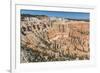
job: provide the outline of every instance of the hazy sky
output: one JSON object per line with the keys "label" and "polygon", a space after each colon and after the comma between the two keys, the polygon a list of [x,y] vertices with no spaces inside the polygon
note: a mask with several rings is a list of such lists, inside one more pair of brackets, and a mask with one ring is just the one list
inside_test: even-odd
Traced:
{"label": "hazy sky", "polygon": [[79,19],[89,19],[90,15],[89,13],[77,12],[69,12],[55,11],[51,11],[37,10],[21,10],[21,14],[25,14],[38,15],[44,15],[51,16],[62,17],[66,18]]}

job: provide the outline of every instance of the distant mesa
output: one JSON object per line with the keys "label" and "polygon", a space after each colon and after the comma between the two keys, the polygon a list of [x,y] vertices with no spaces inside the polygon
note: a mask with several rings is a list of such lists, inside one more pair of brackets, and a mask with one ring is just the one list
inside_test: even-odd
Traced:
{"label": "distant mesa", "polygon": [[[46,15],[38,15],[26,14],[21,14],[21,19],[23,20],[24,17],[35,17],[39,19],[41,19],[45,17],[48,18],[48,16]],[[57,17],[51,17],[51,19],[62,19],[69,20],[80,21],[84,21],[89,22],[91,20],[87,19],[79,19],[69,18],[65,17],[67,18]]]}

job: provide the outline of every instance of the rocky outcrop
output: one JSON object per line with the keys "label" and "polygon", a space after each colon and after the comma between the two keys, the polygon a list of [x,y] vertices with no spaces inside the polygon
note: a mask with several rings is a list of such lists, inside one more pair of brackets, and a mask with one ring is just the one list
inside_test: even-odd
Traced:
{"label": "rocky outcrop", "polygon": [[23,16],[22,14],[21,19],[21,51],[20,57],[21,63],[38,62],[56,61],[76,60],[89,60],[90,58],[89,38],[89,22],[83,21],[69,20],[57,20],[57,17],[55,22],[52,18],[52,20],[49,19],[51,18],[47,16],[35,15],[36,16],[27,15]]}

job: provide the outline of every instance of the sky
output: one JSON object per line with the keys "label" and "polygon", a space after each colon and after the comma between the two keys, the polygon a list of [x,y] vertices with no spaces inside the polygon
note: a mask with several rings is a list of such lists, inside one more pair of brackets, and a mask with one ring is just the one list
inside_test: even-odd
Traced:
{"label": "sky", "polygon": [[21,13],[21,14],[25,14],[38,15],[46,15],[52,17],[52,16],[55,17],[61,17],[65,18],[78,19],[89,19],[90,15],[89,13],[77,12],[69,12],[55,11],[51,11],[37,10],[23,10],[22,8]]}

